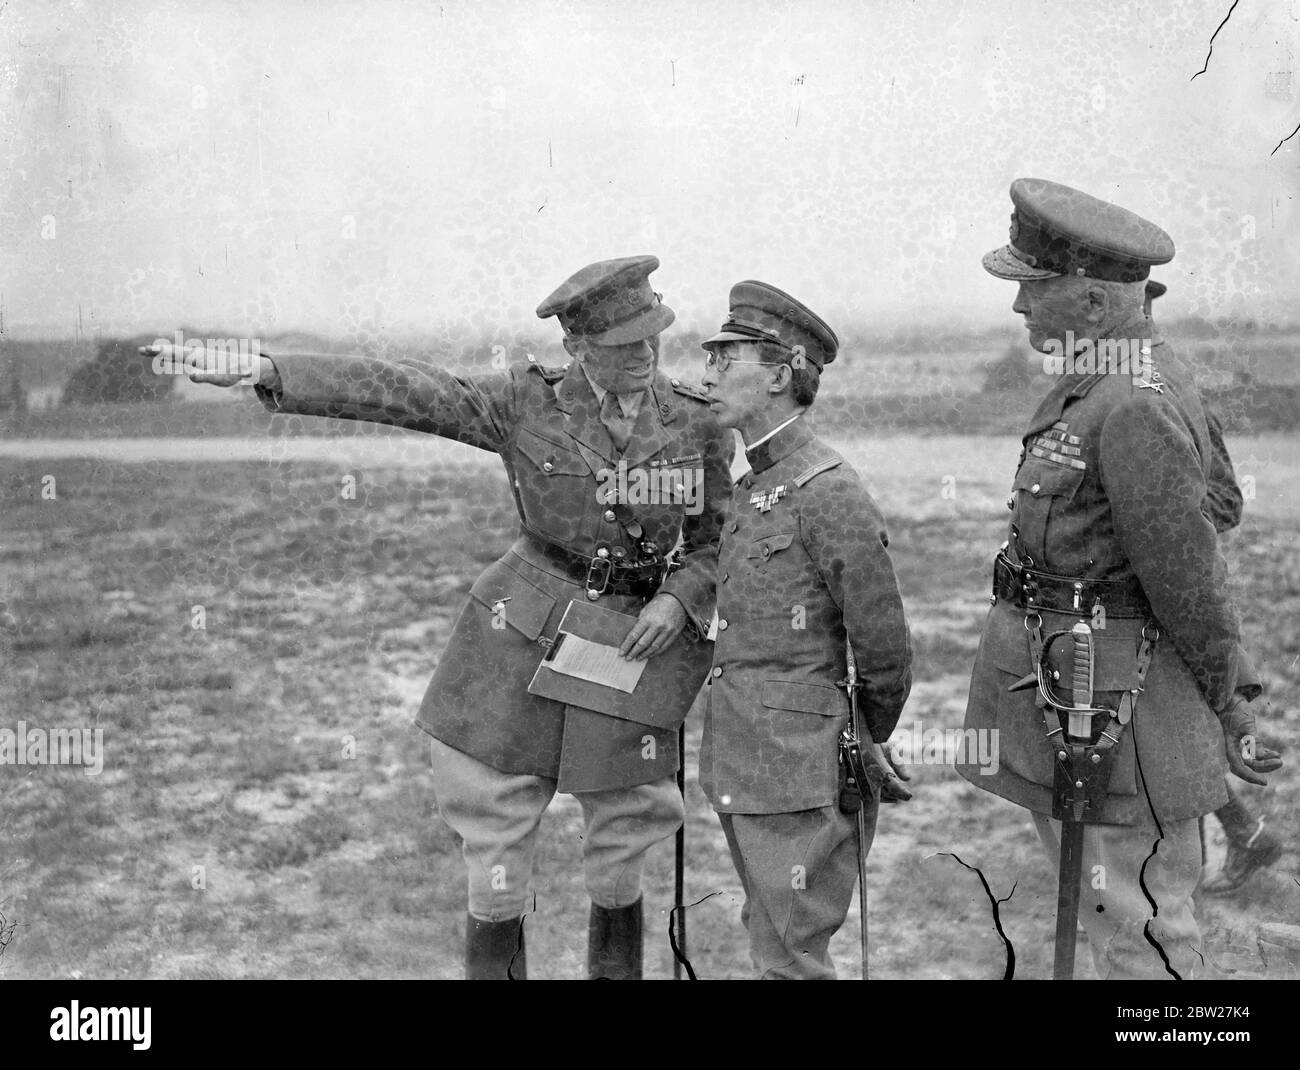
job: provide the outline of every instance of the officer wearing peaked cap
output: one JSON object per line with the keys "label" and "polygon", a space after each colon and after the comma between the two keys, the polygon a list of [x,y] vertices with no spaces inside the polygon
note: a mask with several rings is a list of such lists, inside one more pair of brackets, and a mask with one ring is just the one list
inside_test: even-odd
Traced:
{"label": "officer wearing peaked cap", "polygon": [[[1204,511],[1214,452],[1203,406],[1187,367],[1151,328],[1142,308],[1150,267],[1172,260],[1174,243],[1162,229],[1129,211],[1058,183],[1022,178],[1013,183],[1011,242],[984,257],[986,271],[1020,285],[1012,309],[1024,316],[1032,347],[1065,363],[1024,432],[1021,459],[1013,482],[1008,540],[995,558],[992,602],[974,668],[965,726],[1000,733],[1000,768],[990,776],[974,764],[957,767],[971,783],[1029,809],[1045,849],[1055,864],[1063,828],[1052,812],[1083,816],[1078,916],[1086,929],[1097,973],[1104,978],[1192,976],[1198,963],[1199,934],[1191,898],[1201,868],[1197,818],[1224,803],[1224,764],[1248,779],[1281,764],[1262,748],[1243,747],[1264,704],[1238,645],[1238,624],[1214,527]],[[1137,348],[1137,361],[1102,364],[1097,354]]]}
{"label": "officer wearing peaked cap", "polygon": [[[850,641],[863,684],[861,705],[872,740],[885,741],[896,724],[909,691],[911,653],[904,612],[889,554],[884,518],[851,465],[814,435],[804,415],[815,399],[822,370],[835,359],[839,342],[829,326],[799,301],[764,282],[744,281],[731,288],[729,315],[721,331],[703,343],[708,352],[702,384],[720,424],[740,430],[751,469],[736,486],[719,553],[717,632],[700,761],[700,784],[717,812],[746,897],[742,912],[756,971],[763,978],[834,978],[827,943],[845,919],[858,873],[855,818],[839,810],[839,736],[849,720],[845,644]],[[865,855],[873,835],[879,796],[868,796],[860,849]]]}
{"label": "officer wearing peaked cap", "polygon": [[[543,368],[531,360],[498,373],[458,375],[423,360],[327,355],[278,355],[265,361],[257,394],[272,411],[375,421],[448,437],[501,455],[519,514],[521,532],[512,546],[475,581],[425,694],[416,723],[430,735],[438,811],[462,838],[469,883],[465,973],[470,979],[524,978],[526,970],[522,916],[529,904],[536,837],[542,814],[557,790],[575,795],[584,810],[584,873],[592,904],[589,920],[588,977],[638,979],[642,971],[641,875],[646,850],[678,829],[684,816],[674,777],[680,763],[676,729],[702,685],[708,657],[699,640],[712,616],[718,538],[730,485],[731,436],[720,430],[698,391],[664,375],[658,368],[658,336],[675,318],[648,282],[659,261],[650,255],[591,263],[567,280],[536,309],[539,318],[558,317],[572,362],[563,369]],[[528,687],[568,605],[577,599],[637,617],[621,651],[628,658],[664,657],[680,662],[678,690],[663,694],[664,717],[653,727],[533,695]],[[679,482],[647,500],[623,500],[610,488],[646,486],[646,480],[608,478],[619,468],[634,474],[671,471]],[[200,374],[194,378],[227,385],[233,376]]]}

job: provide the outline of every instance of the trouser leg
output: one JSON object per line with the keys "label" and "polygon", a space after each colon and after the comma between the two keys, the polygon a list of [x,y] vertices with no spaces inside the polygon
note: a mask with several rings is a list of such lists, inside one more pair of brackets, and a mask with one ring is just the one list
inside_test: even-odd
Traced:
{"label": "trouser leg", "polygon": [[435,739],[430,742],[435,795],[441,816],[462,839],[468,886],[468,913],[466,937],[466,973],[471,979],[522,975],[522,918],[529,901],[537,828],[556,787],[554,779],[503,773]]}
{"label": "trouser leg", "polygon": [[585,821],[584,862],[586,885],[592,901],[589,919],[588,976],[593,979],[641,979],[643,950],[641,880],[646,852],[655,844],[673,835],[682,823],[683,811],[680,793],[673,778],[627,788],[574,794],[582,806]]}
{"label": "trouser leg", "polygon": [[[741,918],[749,932],[751,955],[760,979],[835,979],[836,973],[827,948],[831,938],[845,920],[857,877],[857,830],[855,817],[832,806],[792,813],[756,815],[722,813],[718,816],[747,899]],[[878,803],[866,800],[866,851],[874,835]]]}
{"label": "trouser leg", "polygon": [[[1080,899],[1080,921],[1087,932],[1096,970],[1101,979],[1171,979],[1176,975],[1190,980],[1199,961],[1200,936],[1192,897],[1201,869],[1201,853],[1197,819],[1164,822],[1160,833],[1150,821],[1135,826],[1089,825],[1084,830]],[[1059,823],[1039,814],[1033,814],[1035,825],[1054,872],[1059,864]]]}

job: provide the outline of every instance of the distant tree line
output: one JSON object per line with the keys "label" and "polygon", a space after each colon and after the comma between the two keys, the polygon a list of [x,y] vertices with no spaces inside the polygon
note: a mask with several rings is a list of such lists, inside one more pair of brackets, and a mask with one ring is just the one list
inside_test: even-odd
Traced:
{"label": "distant tree line", "polygon": [[148,359],[141,356],[137,347],[153,343],[155,336],[130,339],[106,339],[99,343],[93,357],[75,368],[65,385],[61,400],[62,405],[76,405],[100,403],[130,403],[167,400],[174,394],[177,376],[155,374]]}

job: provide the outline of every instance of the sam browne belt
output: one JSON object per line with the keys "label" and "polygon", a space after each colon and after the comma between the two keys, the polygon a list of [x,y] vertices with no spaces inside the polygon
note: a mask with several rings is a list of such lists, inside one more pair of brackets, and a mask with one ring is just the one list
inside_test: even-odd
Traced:
{"label": "sam browne belt", "polygon": [[661,556],[655,561],[624,565],[619,558],[627,554],[623,547],[598,546],[594,556],[579,554],[543,540],[529,533],[528,538],[534,549],[550,563],[559,567],[565,575],[586,588],[588,598],[593,600],[603,594],[636,596],[648,599],[656,594],[667,573],[668,565]]}
{"label": "sam browne belt", "polygon": [[1096,604],[1100,604],[1109,616],[1147,618],[1151,617],[1151,609],[1136,579],[1116,580],[1102,580],[1062,576],[1024,566],[1010,559],[1005,542],[995,557],[993,575],[993,601],[1002,598],[1023,609],[1044,610],[1088,615]]}

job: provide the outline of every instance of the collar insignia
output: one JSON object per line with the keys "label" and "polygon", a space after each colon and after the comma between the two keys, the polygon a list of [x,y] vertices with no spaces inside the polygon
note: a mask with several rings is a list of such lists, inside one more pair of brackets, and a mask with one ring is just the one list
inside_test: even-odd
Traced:
{"label": "collar insignia", "polygon": [[1148,377],[1138,383],[1138,389],[1150,389],[1163,395],[1164,385],[1159,370],[1151,370]]}

